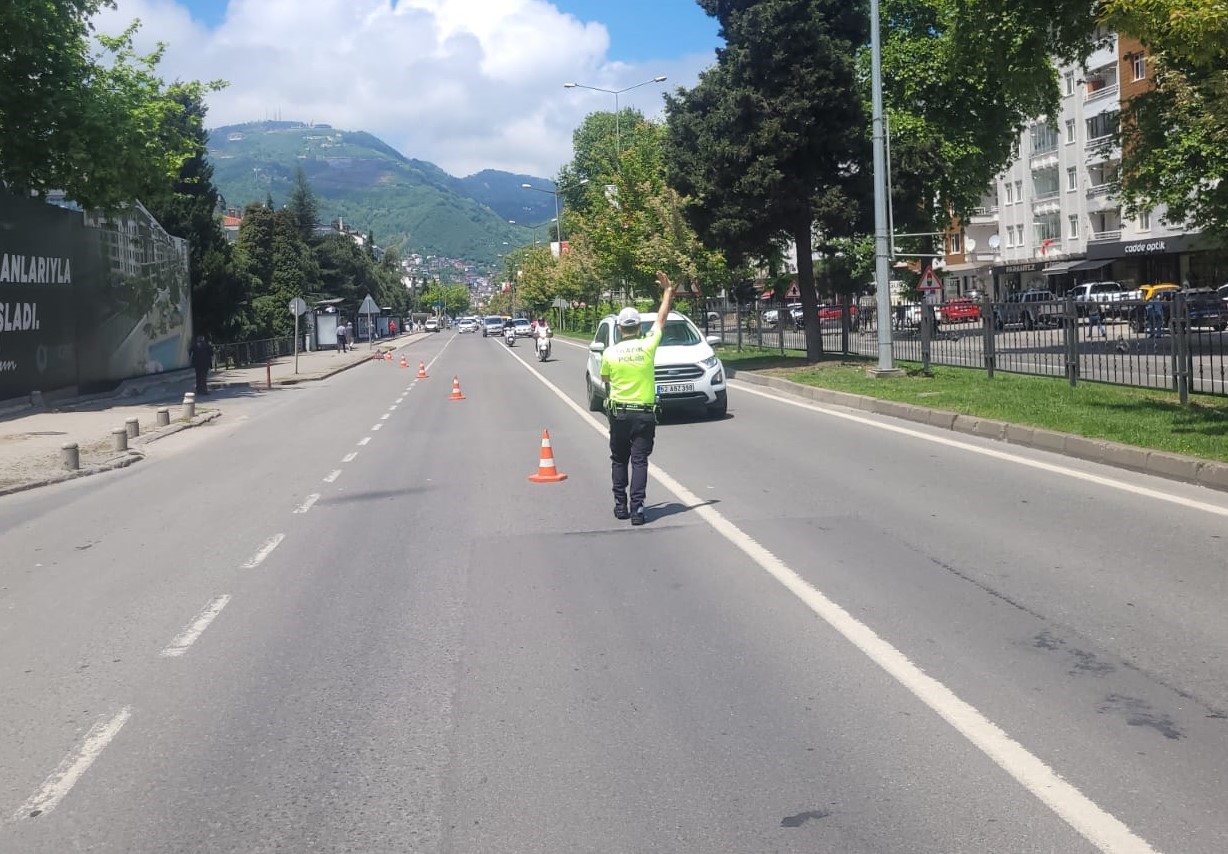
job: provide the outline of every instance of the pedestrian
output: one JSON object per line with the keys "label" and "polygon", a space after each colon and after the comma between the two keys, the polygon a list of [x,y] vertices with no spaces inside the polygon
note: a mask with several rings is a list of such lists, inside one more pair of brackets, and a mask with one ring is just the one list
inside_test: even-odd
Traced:
{"label": "pedestrian", "polygon": [[397,324],[395,320],[390,320],[389,325],[389,330],[391,338],[397,336]]}
{"label": "pedestrian", "polygon": [[195,371],[195,393],[202,396],[208,395],[207,378],[213,363],[214,349],[204,335],[198,335],[190,350],[190,363]]}
{"label": "pedestrian", "polygon": [[664,272],[657,271],[657,279],[663,289],[662,299],[654,324],[648,332],[642,334],[640,314],[634,307],[623,308],[616,317],[620,340],[602,352],[601,376],[605,389],[609,430],[615,517],[637,526],[645,523],[644,505],[646,496],[648,458],[653,451],[658,410],[655,381],[655,355],[672,302],[675,287]]}
{"label": "pedestrian", "polygon": [[1159,299],[1154,298],[1146,302],[1144,308],[1149,338],[1163,338],[1163,306]]}
{"label": "pedestrian", "polygon": [[1103,320],[1102,313],[1102,308],[1099,302],[1091,302],[1088,306],[1088,332],[1089,338],[1093,336],[1093,332],[1094,328],[1098,328],[1102,337],[1107,338],[1107,328]]}
{"label": "pedestrian", "polygon": [[337,347],[338,351],[343,353],[347,351],[347,344],[348,330],[344,320],[338,323],[336,334],[337,340]]}

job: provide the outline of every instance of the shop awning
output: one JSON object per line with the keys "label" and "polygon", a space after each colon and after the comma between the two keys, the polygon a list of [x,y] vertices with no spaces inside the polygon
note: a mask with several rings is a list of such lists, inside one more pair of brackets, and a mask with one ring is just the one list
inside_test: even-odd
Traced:
{"label": "shop awning", "polygon": [[1113,262],[1108,259],[1093,260],[1078,262],[1068,268],[1068,272],[1076,272],[1102,269]]}
{"label": "shop awning", "polygon": [[1069,272],[1080,262],[1072,261],[1066,262],[1057,262],[1049,265],[1042,271],[1047,275],[1055,276],[1059,275],[1063,275]]}
{"label": "shop awning", "polygon": [[980,263],[970,262],[972,263],[953,264],[947,265],[935,271],[937,275],[942,276],[969,272],[982,269],[987,269],[992,265],[989,263]]}

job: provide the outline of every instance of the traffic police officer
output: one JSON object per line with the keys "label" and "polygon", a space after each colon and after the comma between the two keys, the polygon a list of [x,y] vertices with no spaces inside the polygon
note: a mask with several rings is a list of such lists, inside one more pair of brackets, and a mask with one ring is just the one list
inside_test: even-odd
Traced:
{"label": "traffic police officer", "polygon": [[[640,313],[633,306],[622,309],[617,318],[619,340],[603,352],[601,363],[601,376],[606,392],[606,405],[609,422],[615,518],[631,520],[632,526],[645,524],[644,507],[646,492],[648,458],[653,449],[657,416],[654,358],[671,305],[674,287],[665,273],[658,271],[657,278],[664,291],[654,325],[641,335]],[[628,484],[628,463],[630,466],[630,483]],[[628,485],[630,490],[630,503],[628,507]]]}

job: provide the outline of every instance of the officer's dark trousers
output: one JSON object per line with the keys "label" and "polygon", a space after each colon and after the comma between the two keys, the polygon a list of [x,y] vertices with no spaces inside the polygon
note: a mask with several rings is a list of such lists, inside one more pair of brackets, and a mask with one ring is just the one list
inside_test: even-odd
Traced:
{"label": "officer's dark trousers", "polygon": [[196,394],[201,395],[208,395],[207,379],[209,367],[195,367],[196,389]]}
{"label": "officer's dark trousers", "polygon": [[654,447],[656,420],[654,413],[644,412],[617,412],[609,415],[613,494],[617,505],[626,505],[628,490],[628,464],[630,468],[630,508],[632,512],[643,506],[646,496],[648,458]]}

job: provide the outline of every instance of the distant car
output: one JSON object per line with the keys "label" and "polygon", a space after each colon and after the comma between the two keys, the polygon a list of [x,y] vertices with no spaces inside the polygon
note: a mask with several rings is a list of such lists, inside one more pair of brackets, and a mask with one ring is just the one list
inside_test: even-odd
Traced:
{"label": "distant car", "polygon": [[477,332],[479,324],[476,317],[463,317],[458,321],[456,326],[458,334],[473,333]]}
{"label": "distant car", "polygon": [[1077,285],[1068,292],[1068,296],[1073,296],[1076,306],[1076,313],[1080,316],[1087,316],[1089,305],[1094,303],[1099,305],[1101,313],[1113,316],[1117,315],[1119,306],[1115,304],[1131,298],[1131,294],[1126,288],[1116,281],[1102,281],[1085,283]]}
{"label": "distant car", "polygon": [[939,308],[941,321],[949,323],[970,322],[979,322],[981,318],[980,306],[970,298],[956,298],[949,301]]}
{"label": "distant car", "polygon": [[515,318],[513,322],[516,337],[531,337],[532,333],[532,322],[525,318]]}
{"label": "distant car", "polygon": [[1008,294],[1005,300],[994,307],[994,326],[1000,330],[1009,325],[1020,325],[1026,330],[1031,330],[1038,326],[1061,326],[1065,317],[1065,305],[1063,301],[1057,300],[1052,292],[1044,289],[1031,289]]}
{"label": "distant car", "polygon": [[502,337],[503,317],[493,315],[484,317],[482,321],[481,329],[483,337]]}
{"label": "distant car", "polygon": [[424,330],[428,332],[440,332],[440,323],[438,319],[433,317],[426,320],[424,326]]}
{"label": "distant car", "polygon": [[[856,330],[858,326],[857,306],[853,303],[846,306],[838,305],[823,305],[818,310],[820,325],[837,326],[841,324],[845,309],[849,314],[849,324],[851,329]],[[799,318],[801,313],[800,308],[798,312]]]}

